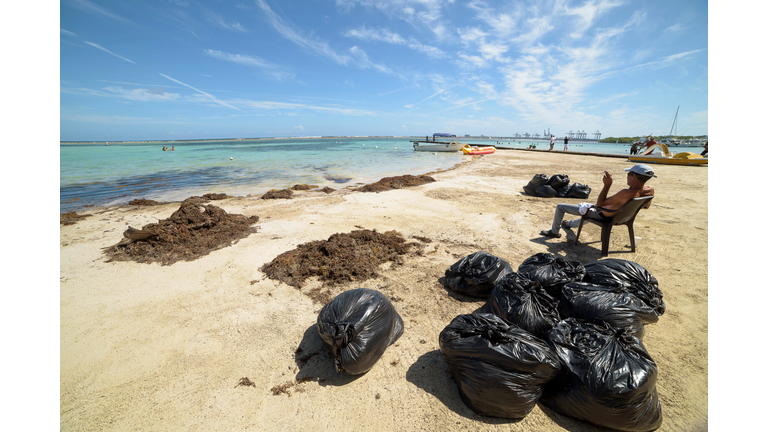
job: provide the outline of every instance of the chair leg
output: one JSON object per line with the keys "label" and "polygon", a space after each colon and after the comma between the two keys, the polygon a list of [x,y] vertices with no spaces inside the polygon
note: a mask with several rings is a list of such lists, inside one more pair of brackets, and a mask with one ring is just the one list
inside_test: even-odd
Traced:
{"label": "chair leg", "polygon": [[630,238],[631,251],[634,252],[635,250],[635,239],[633,227],[633,223],[628,223],[630,224],[627,224],[628,229]]}
{"label": "chair leg", "polygon": [[577,233],[576,238],[574,242],[575,245],[579,245],[579,239],[583,224],[584,224],[584,220],[582,216],[582,220],[581,218],[580,221]]}
{"label": "chair leg", "polygon": [[601,235],[602,249],[602,256],[608,256],[609,243],[612,227],[611,225],[606,225],[602,227]]}

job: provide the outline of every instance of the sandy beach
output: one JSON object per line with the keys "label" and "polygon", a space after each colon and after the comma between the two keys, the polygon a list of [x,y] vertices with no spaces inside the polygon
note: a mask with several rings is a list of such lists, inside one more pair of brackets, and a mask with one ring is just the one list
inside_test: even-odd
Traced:
{"label": "sandy beach", "polygon": [[[453,294],[438,282],[449,266],[472,252],[485,251],[507,260],[515,270],[524,259],[543,251],[586,263],[601,260],[599,227],[585,225],[579,245],[538,235],[550,227],[556,203],[595,202],[600,190],[603,169],[614,173],[613,193],[624,187],[625,169],[634,165],[626,159],[527,151],[501,150],[449,171],[432,174],[435,183],[372,194],[342,189],[329,194],[310,190],[295,193],[294,199],[262,200],[258,196],[229,198],[211,203],[231,213],[259,217],[258,232],[196,260],[168,265],[107,261],[103,249],[119,242],[128,226],[137,228],[168,217],[180,207],[178,202],[147,207],[123,206],[81,212],[89,217],[60,229],[60,424],[63,431],[207,430],[466,431],[592,431],[604,429],[557,414],[539,404],[526,418],[516,421],[475,415],[462,401],[438,347],[438,335],[456,315],[474,312],[486,301]],[[654,165],[658,177],[647,183],[657,190],[651,209],[641,211],[635,223],[635,235],[641,238],[635,253],[630,252],[626,227],[614,228],[609,257],[636,261],[658,279],[667,309],[656,324],[647,326],[643,343],[659,368],[657,386],[664,418],[660,431],[700,431],[708,428],[708,167]],[[270,279],[258,269],[279,255],[309,241],[328,239],[333,233],[346,233],[363,228],[383,232],[395,230],[410,242],[428,239],[422,254],[410,254],[400,263],[382,265],[379,277],[330,288],[333,294],[360,287],[377,289],[389,297],[404,321],[405,333],[366,375],[351,376],[334,371],[333,361],[315,326],[321,306],[307,294],[322,283],[313,280],[301,289]],[[529,197],[521,190],[535,174],[564,174],[593,188],[589,199]]]}

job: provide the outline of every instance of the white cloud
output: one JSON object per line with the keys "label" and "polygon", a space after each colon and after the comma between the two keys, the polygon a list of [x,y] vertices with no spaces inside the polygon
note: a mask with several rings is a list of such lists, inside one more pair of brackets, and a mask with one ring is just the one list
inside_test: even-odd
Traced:
{"label": "white cloud", "polygon": [[128,62],[132,63],[136,63],[129,59],[115,53],[95,43],[85,41],[85,43],[91,46],[106,52],[116,57]]}
{"label": "white cloud", "polygon": [[516,17],[511,14],[507,13],[498,12],[483,1],[473,1],[467,6],[471,9],[475,10],[477,13],[477,18],[483,21],[493,29],[493,34],[498,37],[505,37],[514,31],[516,26]]}
{"label": "white cloud", "polygon": [[66,30],[62,28],[60,28],[60,33],[70,36],[78,37],[76,36],[79,36],[74,33]]}
{"label": "white cloud", "polygon": [[167,93],[162,87],[129,89],[114,87],[107,87],[102,90],[112,93],[115,96],[130,100],[146,102],[163,101],[173,101],[179,99],[180,95],[175,93]]}
{"label": "white cloud", "polygon": [[681,31],[685,29],[680,23],[677,23],[665,29],[664,32],[676,32]]}
{"label": "white cloud", "polygon": [[254,56],[228,53],[216,50],[206,49],[202,51],[208,55],[215,58],[226,61],[250,67],[261,69],[263,73],[272,77],[280,81],[295,79],[295,74],[283,70],[280,66]]}
{"label": "white cloud", "polygon": [[99,5],[93,3],[87,0],[66,0],[65,2],[68,6],[90,13],[97,14],[111,18],[127,24],[136,25],[131,21],[126,19],[118,15]]}
{"label": "white cloud", "polygon": [[100,89],[78,88],[62,88],[59,90],[63,93],[103,97],[124,99],[133,101],[150,102],[166,102],[183,100],[179,94],[166,92],[164,88],[160,87],[156,87],[129,89],[122,87],[113,87],[111,86]]}
{"label": "white cloud", "polygon": [[256,4],[265,14],[267,20],[277,32],[287,39],[310,52],[314,54],[326,57],[337,63],[345,66],[352,65],[356,66],[362,69],[367,69],[372,68],[384,73],[392,73],[391,69],[384,65],[376,63],[370,60],[364,50],[358,47],[354,46],[349,49],[351,56],[338,53],[324,41],[314,39],[302,36],[292,25],[287,24],[266,4],[265,0],[255,0]]}
{"label": "white cloud", "polygon": [[486,59],[480,56],[472,55],[461,52],[457,53],[458,58],[459,59],[455,60],[458,65],[464,68],[481,68],[489,65]]}
{"label": "white cloud", "polygon": [[61,120],[80,122],[106,124],[189,124],[189,122],[153,118],[141,117],[117,116],[111,116],[92,114],[81,114],[61,113]]}
{"label": "white cloud", "polygon": [[472,43],[478,42],[484,39],[484,37],[488,35],[488,33],[484,32],[478,27],[473,27],[471,28],[457,29],[457,33],[460,35],[461,41],[463,44],[468,46]]}
{"label": "white cloud", "polygon": [[694,56],[696,54],[705,50],[706,49],[696,49],[698,50],[693,50],[666,56],[658,60],[637,65],[625,69],[625,71],[630,71],[640,69],[660,69],[666,67],[671,66],[681,60],[687,59]]}
{"label": "white cloud", "polygon": [[572,8],[565,5],[564,7],[566,15],[574,15],[578,17],[579,21],[575,26],[578,30],[570,35],[575,38],[580,38],[594,23],[597,18],[612,9],[627,3],[623,1],[603,0],[591,0],[578,7]]}
{"label": "white cloud", "polygon": [[282,18],[276,15],[264,0],[255,0],[257,6],[264,12],[268,22],[280,35],[312,53],[326,57],[339,64],[346,66],[352,59],[348,56],[339,54],[334,50],[325,42],[303,37],[289,25],[283,22]]}
{"label": "white cloud", "polygon": [[227,23],[221,15],[215,12],[207,10],[205,12],[206,20],[210,23],[218,26],[227,30],[233,31],[248,32],[246,29],[237,22]]}
{"label": "white cloud", "polygon": [[187,87],[199,93],[204,96],[208,99],[220,105],[230,108],[235,109],[240,111],[240,109],[225,102],[219,100],[210,94],[197,89],[189,85],[179,81],[164,74],[160,73],[160,75],[172,81]]}
{"label": "white cloud", "polygon": [[356,46],[350,47],[350,52],[357,60],[356,65],[361,68],[364,69],[372,68],[384,73],[392,73],[392,70],[385,66],[380,64],[375,63],[369,59],[367,55],[364,50]]}
{"label": "white cloud", "polygon": [[372,111],[344,108],[320,106],[296,103],[291,103],[271,101],[234,100],[234,102],[244,107],[265,110],[275,110],[296,111],[305,110],[347,115],[356,116],[378,116],[381,114]]}
{"label": "white cloud", "polygon": [[515,41],[527,44],[533,42],[555,28],[550,17],[544,16],[546,17],[537,17],[531,18],[526,22],[520,35],[514,39]]}
{"label": "white cloud", "polygon": [[406,46],[410,48],[423,53],[433,58],[444,58],[448,55],[438,48],[422,44],[412,37],[407,40],[396,33],[391,32],[389,29],[374,30],[363,26],[358,29],[350,29],[342,34],[347,37],[353,37],[367,41],[375,41],[398,45]]}
{"label": "white cloud", "polygon": [[440,40],[451,34],[448,30],[449,23],[442,15],[441,11],[444,4],[453,3],[453,0],[391,0],[387,1],[373,0],[337,0],[336,3],[339,8],[345,10],[349,10],[357,5],[370,9],[374,9],[391,17],[395,17],[409,23],[415,28],[427,29],[433,32]]}

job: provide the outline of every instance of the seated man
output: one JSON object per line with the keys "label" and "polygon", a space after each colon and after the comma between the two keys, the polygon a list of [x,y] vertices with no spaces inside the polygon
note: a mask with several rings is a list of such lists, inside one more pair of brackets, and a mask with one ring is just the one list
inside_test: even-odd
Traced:
{"label": "seated man", "polygon": [[[624,171],[628,171],[626,184],[630,187],[622,190],[610,197],[607,196],[613,180],[611,175],[608,171],[604,171],[603,182],[603,187],[598,197],[596,204],[588,209],[590,216],[599,219],[606,219],[614,216],[631,198],[646,196],[654,196],[654,188],[644,184],[652,177],[657,177],[650,166],[643,164],[638,164]],[[580,220],[562,221],[565,213],[581,216],[579,205],[569,204],[557,204],[552,226],[550,230],[539,232],[545,237],[560,238],[559,228],[568,229],[579,226]],[[649,202],[646,207],[650,206]]]}

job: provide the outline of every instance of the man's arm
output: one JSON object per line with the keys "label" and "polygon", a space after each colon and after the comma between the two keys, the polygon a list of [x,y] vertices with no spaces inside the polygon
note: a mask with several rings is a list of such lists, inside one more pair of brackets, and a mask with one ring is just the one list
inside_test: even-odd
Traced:
{"label": "man's arm", "polygon": [[596,206],[609,210],[618,210],[631,199],[634,198],[635,192],[629,189],[624,189],[610,197],[606,197],[609,191],[613,180],[611,175],[608,171],[604,171],[603,184],[604,185],[597,199]]}
{"label": "man's arm", "polygon": [[611,175],[608,171],[604,171],[603,182],[603,187],[597,199],[596,206],[602,207],[605,201],[613,180]]}

